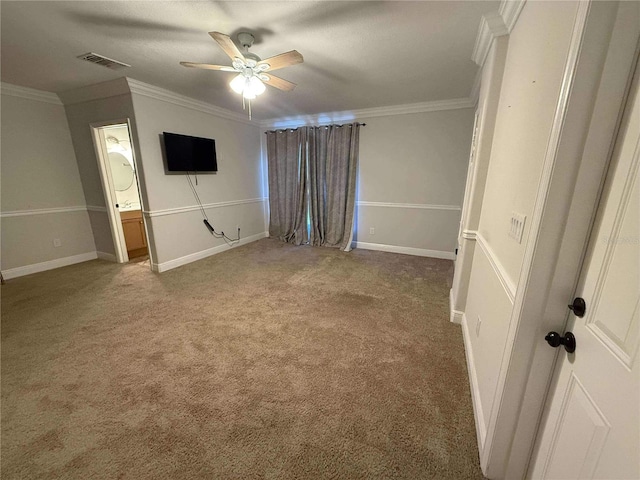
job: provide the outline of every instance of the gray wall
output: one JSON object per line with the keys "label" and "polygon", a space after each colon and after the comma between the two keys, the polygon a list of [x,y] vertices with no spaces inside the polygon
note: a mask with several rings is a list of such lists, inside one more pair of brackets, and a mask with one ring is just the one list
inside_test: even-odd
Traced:
{"label": "gray wall", "polygon": [[[257,125],[239,119],[227,118],[187,101],[176,101],[165,92],[153,93],[155,87],[147,86],[132,93],[125,78],[62,94],[68,123],[67,150],[70,133],[75,153],[76,192],[85,196],[89,223],[95,251],[114,254],[113,243],[89,124],[130,119],[143,202],[155,267],[163,270],[201,258],[226,246],[223,240],[211,236],[205,227],[185,175],[165,175],[160,135],[165,131],[217,139],[218,174],[198,175],[198,193],[213,226],[234,238],[240,225],[242,238],[250,240],[264,236],[266,228],[265,171],[261,145],[264,136]],[[359,187],[359,204],[357,208],[357,241],[362,248],[393,249],[410,253],[453,257],[470,146],[473,112],[470,108],[360,118],[368,124],[361,131]],[[56,124],[67,126],[59,118]]]}
{"label": "gray wall", "polygon": [[[115,254],[111,231],[105,207],[105,200],[96,157],[90,126],[93,123],[105,122],[115,120],[130,119],[132,126],[132,135],[135,145],[135,121],[130,92],[100,99],[83,101],[76,103],[66,104],[65,109],[76,155],[79,172],[87,203],[97,251],[112,255]],[[140,191],[143,196],[144,191]]]}
{"label": "gray wall", "polygon": [[[95,252],[95,247],[79,173],[63,106],[34,99],[18,97],[11,94],[11,89],[3,89],[1,104],[2,123],[1,128],[2,143],[1,148],[1,205],[2,209],[1,234],[1,267],[7,277],[27,273],[20,268],[46,262],[53,262]],[[59,239],[62,244],[58,247],[54,246],[53,239]]]}
{"label": "gray wall", "polygon": [[224,118],[199,110],[141,94],[133,93],[133,98],[141,160],[147,192],[148,225],[155,238],[157,251],[156,264],[160,265],[160,270],[194,259],[209,250],[225,246],[224,240],[212,236],[202,222],[203,218],[184,174],[166,175],[163,162],[161,134],[165,131],[175,133],[216,139],[218,173],[198,175],[197,191],[211,223],[216,230],[223,231],[230,237],[235,238],[239,225],[243,239],[265,234],[263,201],[262,170],[260,159],[260,131],[257,126]]}
{"label": "gray wall", "polygon": [[[367,124],[361,131],[359,181],[356,240],[364,243],[421,249],[428,254],[453,256],[455,250],[473,126],[474,110],[470,108],[409,114],[393,115],[359,119]],[[390,205],[366,205],[370,202]],[[370,228],[374,228],[374,235],[370,234]]]}
{"label": "gray wall", "polygon": [[[414,113],[401,113],[416,107],[362,110],[355,112],[339,112],[289,119],[275,119],[268,123],[276,128],[294,128],[300,125],[326,123],[326,118],[336,118],[333,122],[339,124],[357,121],[367,124],[360,131],[358,186],[356,212],[355,247],[442,258],[454,258],[472,136],[474,110],[468,101],[461,109],[459,101],[452,101],[450,105],[421,106],[425,111]],[[264,169],[266,173],[266,146],[263,140]]]}

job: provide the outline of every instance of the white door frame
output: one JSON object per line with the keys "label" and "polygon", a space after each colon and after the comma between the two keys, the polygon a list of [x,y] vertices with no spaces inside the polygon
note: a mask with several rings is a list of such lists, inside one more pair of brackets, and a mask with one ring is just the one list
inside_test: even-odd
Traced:
{"label": "white door frame", "polygon": [[[132,147],[131,150],[135,168],[136,181],[138,186],[141,208],[144,210],[141,196],[137,179],[138,169],[138,165],[136,161],[135,148],[131,136],[131,126],[129,118],[125,118],[108,121],[89,124],[92,137],[105,200],[105,203],[110,225],[117,263],[127,263],[129,260],[120,214],[116,206],[117,200],[110,167],[107,163],[108,159],[107,147],[104,138],[100,133],[100,128],[118,125],[127,125],[129,135]],[[145,235],[147,229],[145,224]]]}
{"label": "white door frame", "polygon": [[612,61],[604,63],[618,8],[618,3],[584,1],[577,4],[577,13],[558,101],[547,146],[527,243],[512,312],[493,405],[488,421],[486,440],[481,453],[481,465],[486,476],[492,479],[505,478],[516,479],[525,477],[557,353],[545,343],[544,334],[550,330],[563,331],[568,317],[567,305],[572,300],[598,200],[619,122],[634,62],[636,46],[629,47]]}

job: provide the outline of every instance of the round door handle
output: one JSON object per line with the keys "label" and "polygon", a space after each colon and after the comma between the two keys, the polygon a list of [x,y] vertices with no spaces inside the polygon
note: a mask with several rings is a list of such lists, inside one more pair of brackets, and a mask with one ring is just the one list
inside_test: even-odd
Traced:
{"label": "round door handle", "polygon": [[565,349],[569,354],[575,352],[576,346],[576,341],[575,336],[570,332],[566,332],[563,337],[558,333],[554,331],[548,333],[545,337],[545,339],[549,345],[555,348],[560,347],[558,346],[563,345]]}
{"label": "round door handle", "polygon": [[569,305],[568,306],[568,307],[576,316],[581,318],[585,315],[586,309],[586,303],[584,299],[580,297],[576,297],[573,301],[573,303]]}

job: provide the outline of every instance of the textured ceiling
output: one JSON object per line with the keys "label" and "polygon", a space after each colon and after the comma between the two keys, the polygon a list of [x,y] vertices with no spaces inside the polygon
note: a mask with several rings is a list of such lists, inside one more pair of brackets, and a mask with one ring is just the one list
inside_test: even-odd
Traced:
{"label": "textured ceiling", "polygon": [[[1,81],[57,93],[119,77],[126,76],[228,109],[242,112],[241,98],[230,90],[228,83],[233,74],[189,69],[179,65],[179,61],[230,64],[229,60],[206,32],[215,30],[235,36],[239,31],[251,31],[257,39],[251,51],[264,58],[294,49],[304,55],[305,63],[279,70],[276,74],[299,85],[293,92],[283,92],[270,88],[253,103],[254,118],[259,119],[469,97],[477,68],[470,59],[481,15],[498,9],[498,1],[377,2],[367,1],[209,2],[179,1],[80,1],[60,2],[2,1],[0,5],[1,29]],[[75,57],[90,51],[130,64],[133,68],[113,70],[79,60]]]}

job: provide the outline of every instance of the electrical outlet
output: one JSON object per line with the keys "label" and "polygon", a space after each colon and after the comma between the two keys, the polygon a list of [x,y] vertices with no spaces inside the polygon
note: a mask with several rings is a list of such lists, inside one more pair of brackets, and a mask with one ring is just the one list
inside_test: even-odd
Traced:
{"label": "electrical outlet", "polygon": [[512,212],[510,221],[509,232],[509,236],[513,238],[516,242],[521,243],[526,219],[525,215],[518,213]]}
{"label": "electrical outlet", "polygon": [[54,247],[61,247],[62,242],[61,241],[60,239],[53,239],[53,243]]}
{"label": "electrical outlet", "polygon": [[478,337],[479,335],[482,322],[482,320],[480,316],[478,314],[477,321],[475,330],[476,332],[476,336]]}
{"label": "electrical outlet", "polygon": [[370,227],[369,232],[370,235],[374,235],[375,233],[375,227]]}

